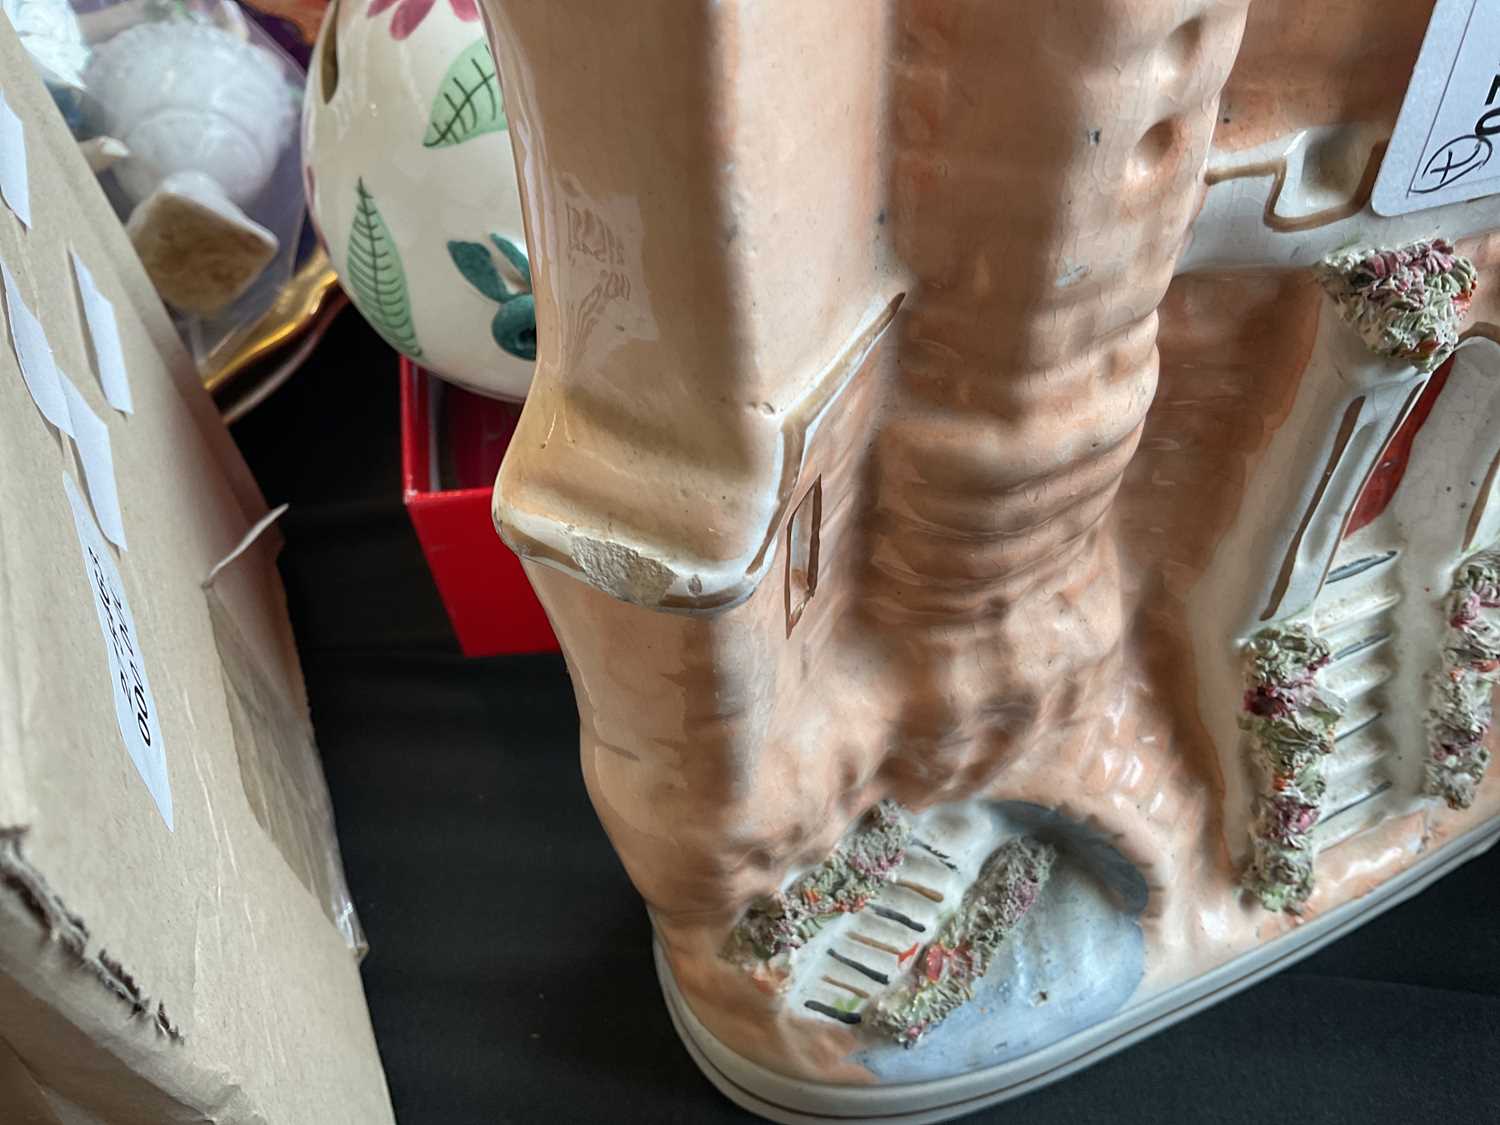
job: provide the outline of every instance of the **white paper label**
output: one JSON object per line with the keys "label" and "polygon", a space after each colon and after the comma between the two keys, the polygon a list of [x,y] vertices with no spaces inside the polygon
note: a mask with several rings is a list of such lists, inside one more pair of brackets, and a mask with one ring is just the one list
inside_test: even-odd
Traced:
{"label": "white paper label", "polygon": [[1389,217],[1500,192],[1500,44],[1500,0],[1437,0],[1397,123],[1372,194],[1372,207],[1378,214]]}
{"label": "white paper label", "polygon": [[86,504],[69,474],[63,473],[63,481],[82,552],[89,593],[104,640],[119,730],[130,758],[169,829],[173,831],[173,808],[168,774],[155,702],[148,681],[134,619],[125,596],[120,574]]}
{"label": "white paper label", "polygon": [[73,432],[66,398],[60,382],[54,355],[42,324],[22,298],[14,277],[6,265],[0,261],[0,281],[2,281],[12,343],[24,381],[36,405],[48,422],[71,437]]}
{"label": "white paper label", "polygon": [[59,370],[58,375],[67,402],[74,440],[84,472],[85,481],[98,523],[105,536],[123,550],[127,548],[108,427],[92,410],[69,378]]}
{"label": "white paper label", "polygon": [[85,478],[97,517],[105,535],[121,549],[127,548],[108,426],[94,413],[70,378],[60,369],[40,321],[22,299],[12,274],[2,261],[0,271],[12,340],[24,381],[38,409],[49,422],[73,440],[83,466]]}
{"label": "white paper label", "polygon": [[31,227],[31,218],[26,143],[23,123],[6,102],[4,95],[0,92],[0,196],[26,227]]}
{"label": "white paper label", "polygon": [[70,250],[99,377],[107,400],[115,409],[125,413],[132,413],[133,407],[126,366],[112,303],[100,291],[91,273],[77,253]]}

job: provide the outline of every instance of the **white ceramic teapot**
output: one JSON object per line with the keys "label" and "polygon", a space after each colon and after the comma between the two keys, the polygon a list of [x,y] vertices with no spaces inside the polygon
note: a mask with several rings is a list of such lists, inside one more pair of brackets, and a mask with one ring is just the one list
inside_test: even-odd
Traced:
{"label": "white ceramic teapot", "polygon": [[210,316],[243,293],[275,255],[279,245],[276,236],[244,212],[271,180],[296,110],[295,93],[276,57],[234,31],[203,20],[171,18],[136,23],[94,47],[85,75],[90,132],[122,142],[128,155],[114,167],[115,177],[133,206],[126,228],[161,295],[175,308]]}
{"label": "white ceramic teapot", "polygon": [[511,144],[499,81],[473,0],[342,0],[330,8],[314,51],[304,109],[303,161],[308,204],[320,237],[355,305],[388,342],[435,373],[476,392],[504,398],[523,399],[531,381],[535,348],[533,300]]}

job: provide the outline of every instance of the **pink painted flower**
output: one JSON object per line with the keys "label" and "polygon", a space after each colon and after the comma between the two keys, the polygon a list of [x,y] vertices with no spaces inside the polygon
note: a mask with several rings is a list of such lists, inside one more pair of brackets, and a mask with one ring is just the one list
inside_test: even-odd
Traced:
{"label": "pink painted flower", "polygon": [[[391,36],[397,40],[403,40],[415,30],[435,4],[436,0],[372,0],[367,10],[367,17],[374,17],[394,6],[396,10],[390,28]],[[461,21],[476,22],[480,17],[475,0],[448,0],[455,16]]]}

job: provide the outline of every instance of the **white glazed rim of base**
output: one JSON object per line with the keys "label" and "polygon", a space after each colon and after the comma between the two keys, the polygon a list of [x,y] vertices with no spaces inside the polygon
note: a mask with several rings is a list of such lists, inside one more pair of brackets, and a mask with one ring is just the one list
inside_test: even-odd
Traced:
{"label": "white glazed rim of base", "polygon": [[811,1082],[783,1076],[747,1059],[722,1044],[694,1016],[679,991],[658,942],[653,944],[658,976],[674,1026],[692,1058],[707,1077],[730,1101],[767,1119],[787,1125],[840,1121],[919,1125],[938,1122],[1025,1094],[1065,1077],[1226,998],[1292,964],[1417,893],[1458,866],[1488,850],[1500,836],[1499,817],[1442,846],[1431,855],[1364,896],[1329,911],[1227,963],[1173,987],[1069,1037],[1020,1058],[964,1074],[924,1082],[861,1086]]}

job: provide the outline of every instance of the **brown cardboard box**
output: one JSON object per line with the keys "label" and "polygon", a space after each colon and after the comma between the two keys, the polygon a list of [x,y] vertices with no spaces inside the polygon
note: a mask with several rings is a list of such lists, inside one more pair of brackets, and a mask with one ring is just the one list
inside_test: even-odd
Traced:
{"label": "brown cardboard box", "polygon": [[[214,574],[265,512],[264,502],[220,423],[128,242],[4,18],[0,20],[0,91],[24,124],[32,226],[0,203],[0,254],[24,302],[41,320],[57,363],[108,434],[127,550],[105,543],[95,521],[102,503],[83,467],[81,447],[45,419],[24,381],[11,331],[0,326],[0,1122],[93,1123],[253,1122],[268,1125],[380,1125],[393,1119],[360,984],[358,929],[350,911],[274,558],[274,528]],[[107,405],[87,336],[69,250],[80,256],[115,309],[134,402],[130,415]]]}

